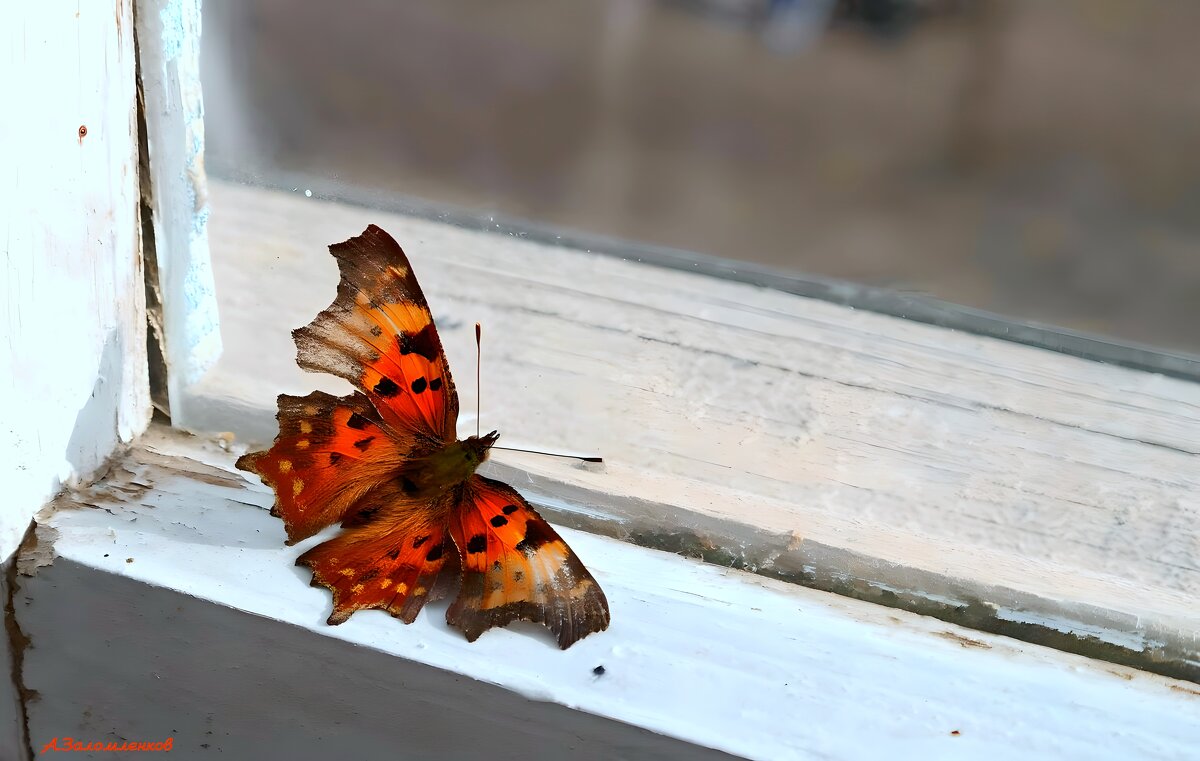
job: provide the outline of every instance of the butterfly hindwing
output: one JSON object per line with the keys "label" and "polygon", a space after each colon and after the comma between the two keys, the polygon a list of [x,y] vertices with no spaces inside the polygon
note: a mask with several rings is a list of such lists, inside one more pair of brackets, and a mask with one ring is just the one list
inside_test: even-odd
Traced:
{"label": "butterfly hindwing", "polygon": [[335,301],[310,324],[293,332],[299,365],[306,370],[329,373],[349,380],[371,400],[383,420],[397,431],[439,442],[454,442],[458,405],[457,396],[432,315],[406,256],[394,239],[379,227],[371,224],[361,235],[329,247],[339,266],[340,278]]}
{"label": "butterfly hindwing", "polygon": [[379,608],[408,623],[412,622],[426,602],[447,594],[446,581],[452,581],[456,571],[457,556],[449,539],[444,522],[432,518],[450,510],[449,497],[443,497],[447,504],[418,513],[387,507],[373,520],[359,527],[348,529],[332,539],[310,549],[298,558],[297,564],[309,567],[313,573],[313,584],[327,587],[333,594],[333,609],[328,624],[341,624],[357,610]]}
{"label": "butterfly hindwing", "polygon": [[605,595],[583,564],[557,533],[512,487],[498,481],[474,474],[463,486],[460,497],[450,517],[449,530],[463,566],[460,592],[447,611],[447,622],[462,629],[471,642],[486,630],[518,620],[527,620],[547,625],[563,650],[588,634],[608,628],[609,612]]}
{"label": "butterfly hindwing", "polygon": [[236,467],[258,474],[267,485],[274,487],[277,499],[271,513],[283,519],[290,544],[301,540],[350,514],[372,509],[388,501],[396,488],[391,475],[395,465],[411,455],[412,440],[392,435],[367,397],[358,392],[341,398],[322,392],[315,392],[304,397],[279,395],[277,416],[280,432],[270,450],[246,455],[237,460]]}

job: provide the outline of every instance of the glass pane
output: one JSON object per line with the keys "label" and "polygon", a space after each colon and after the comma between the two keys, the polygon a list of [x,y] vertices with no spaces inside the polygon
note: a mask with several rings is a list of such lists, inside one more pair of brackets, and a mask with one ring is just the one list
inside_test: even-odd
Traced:
{"label": "glass pane", "polygon": [[205,4],[204,55],[209,165],[211,172],[279,186],[305,176],[319,195],[332,184],[427,201],[919,294],[1007,315],[1191,353],[1200,352],[1200,105],[1194,32],[1200,25],[1200,4],[1143,0],[1008,1],[898,0],[592,0],[588,2],[307,2],[248,0]]}

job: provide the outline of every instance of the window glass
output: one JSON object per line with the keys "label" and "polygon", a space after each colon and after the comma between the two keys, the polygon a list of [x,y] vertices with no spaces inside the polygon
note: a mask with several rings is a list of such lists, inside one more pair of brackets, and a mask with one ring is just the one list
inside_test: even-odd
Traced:
{"label": "window glass", "polygon": [[1193,353],[1200,345],[1200,154],[1196,139],[1200,108],[1194,30],[1200,27],[1200,4],[1147,0],[853,0],[594,0],[565,3],[442,0],[438,2],[245,0],[204,6],[204,61],[209,171],[272,185],[294,176],[709,254],[938,298],[1006,315]]}

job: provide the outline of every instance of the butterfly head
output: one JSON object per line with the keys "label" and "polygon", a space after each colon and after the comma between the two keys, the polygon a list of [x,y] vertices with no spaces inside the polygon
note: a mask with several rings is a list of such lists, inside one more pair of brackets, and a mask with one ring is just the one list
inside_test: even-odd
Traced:
{"label": "butterfly head", "polygon": [[488,452],[495,444],[499,437],[499,432],[494,430],[482,436],[471,436],[461,442],[465,451],[469,453],[480,463],[487,459]]}

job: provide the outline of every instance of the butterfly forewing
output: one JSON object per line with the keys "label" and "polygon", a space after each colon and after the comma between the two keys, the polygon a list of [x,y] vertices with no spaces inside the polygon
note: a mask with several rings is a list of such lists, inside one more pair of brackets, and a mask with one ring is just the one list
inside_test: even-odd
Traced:
{"label": "butterfly forewing", "polygon": [[368,509],[385,501],[395,488],[391,483],[393,467],[411,454],[412,439],[394,435],[387,431],[370,401],[361,392],[340,398],[323,392],[315,392],[305,397],[279,395],[277,416],[280,432],[271,450],[245,455],[237,461],[237,467],[256,473],[276,491],[276,500],[271,513],[283,519],[290,543],[302,540],[351,513]]}
{"label": "butterfly forewing", "polygon": [[383,420],[398,431],[410,432],[436,442],[454,441],[458,399],[432,315],[403,250],[385,231],[371,224],[361,235],[329,248],[338,263],[341,276],[335,301],[310,324],[293,332],[299,366],[310,371],[325,372],[347,379],[369,397]]}

